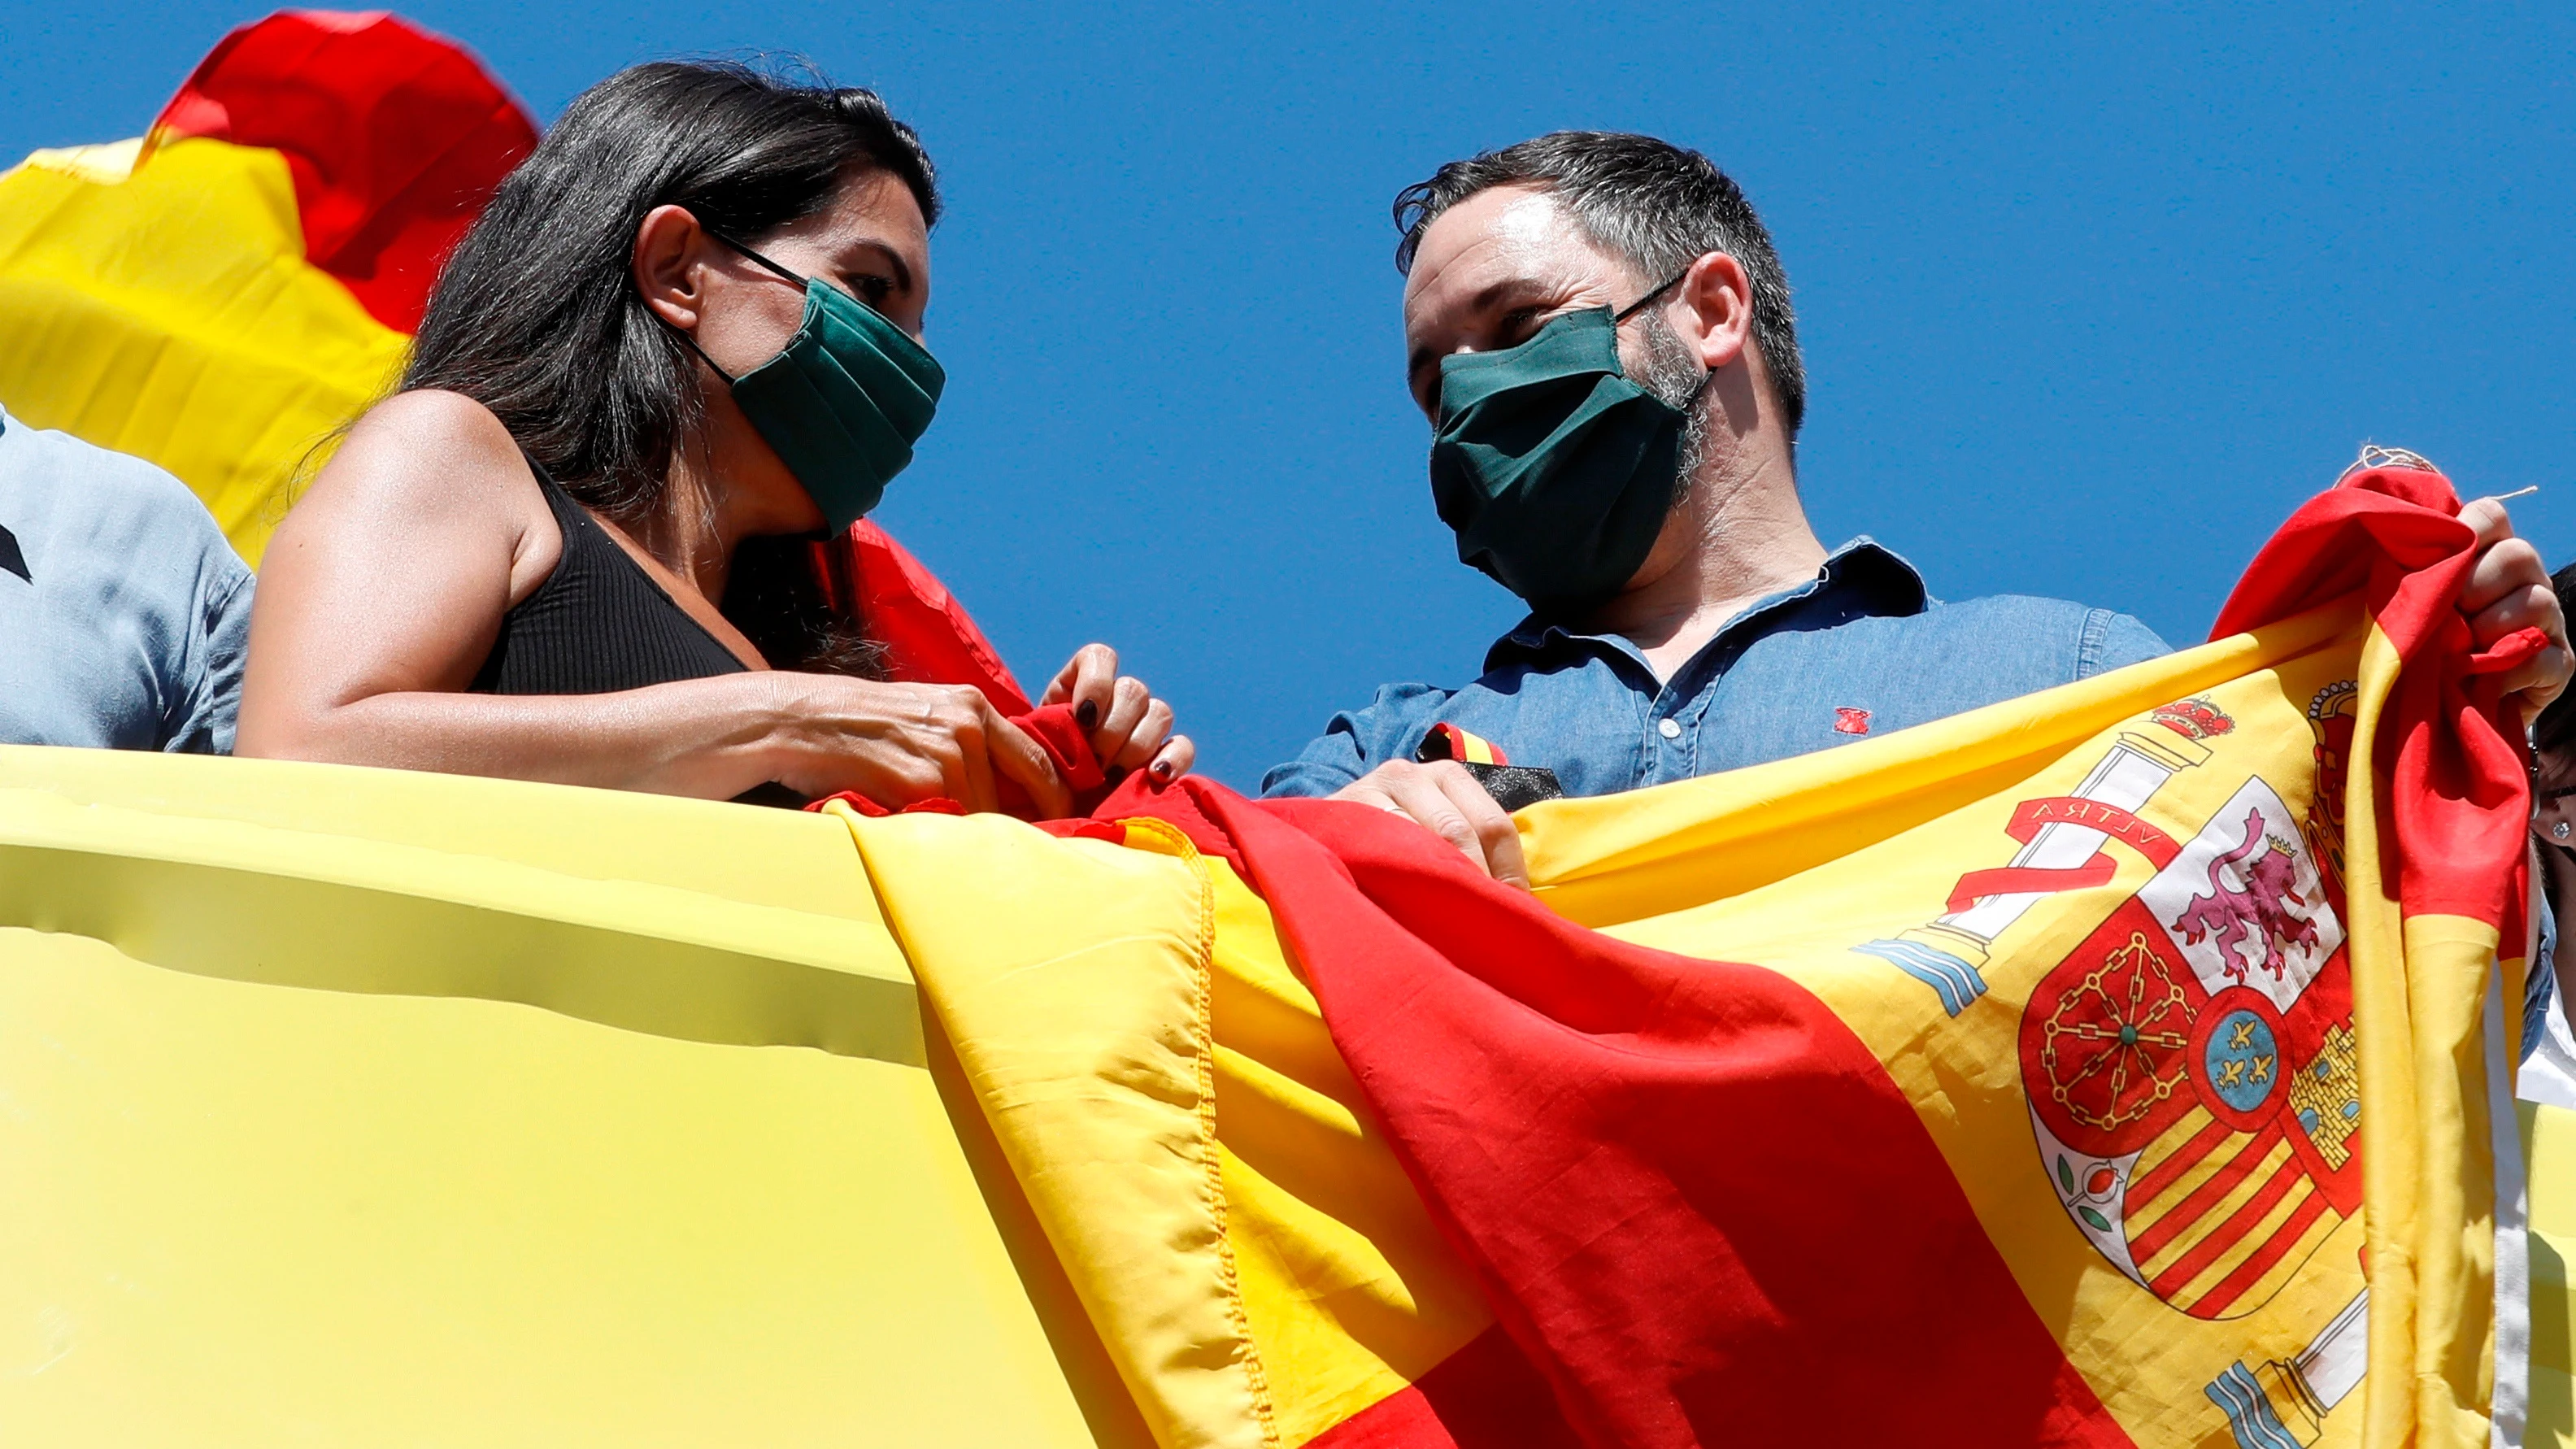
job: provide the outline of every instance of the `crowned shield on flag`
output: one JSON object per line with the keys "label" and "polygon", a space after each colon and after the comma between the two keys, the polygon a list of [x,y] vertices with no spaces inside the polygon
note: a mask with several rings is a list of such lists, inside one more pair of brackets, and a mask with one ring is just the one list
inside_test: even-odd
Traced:
{"label": "crowned shield on flag", "polygon": [[2163,866],[2039,983],[2024,1011],[2019,1039],[2023,1078],[2043,1165],[2073,1223],[2108,1261],[2168,1305],[2199,1318],[2235,1318],[2263,1305],[2361,1201],[2358,1088],[2344,933],[2300,815],[2258,777],[2247,780]]}

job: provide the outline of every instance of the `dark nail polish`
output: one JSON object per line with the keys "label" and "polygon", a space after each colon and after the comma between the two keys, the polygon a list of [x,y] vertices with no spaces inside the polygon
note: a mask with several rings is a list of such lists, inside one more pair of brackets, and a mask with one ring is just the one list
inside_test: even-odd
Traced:
{"label": "dark nail polish", "polygon": [[1096,701],[1084,700],[1077,705],[1075,712],[1076,723],[1086,731],[1095,728],[1098,722],[1099,713]]}
{"label": "dark nail polish", "polygon": [[1158,784],[1168,784],[1173,776],[1172,766],[1168,762],[1162,761],[1156,761],[1150,768],[1149,772]]}

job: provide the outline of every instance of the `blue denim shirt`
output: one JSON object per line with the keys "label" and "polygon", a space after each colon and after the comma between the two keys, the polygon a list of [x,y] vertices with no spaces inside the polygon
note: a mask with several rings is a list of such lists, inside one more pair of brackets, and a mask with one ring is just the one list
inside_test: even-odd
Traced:
{"label": "blue denim shirt", "polygon": [[2006,595],[1945,604],[1929,597],[1920,573],[1891,551],[1864,537],[1835,550],[1814,579],[1747,607],[1665,681],[1659,681],[1636,646],[1615,635],[1580,634],[1532,617],[1491,647],[1482,677],[1458,690],[1404,683],[1381,687],[1370,706],[1334,715],[1324,734],[1262,781],[1266,796],[1321,796],[1340,789],[1385,760],[1411,759],[1434,723],[1451,723],[1503,748],[1512,764],[1550,768],[1569,795],[1600,795],[1748,766],[1875,736],[2162,655],[2169,647],[2130,616],[2056,600]]}
{"label": "blue denim shirt", "polygon": [[55,431],[39,430],[0,411],[0,742],[225,753],[232,749],[253,593],[252,576],[202,504],[178,479],[148,463]]}

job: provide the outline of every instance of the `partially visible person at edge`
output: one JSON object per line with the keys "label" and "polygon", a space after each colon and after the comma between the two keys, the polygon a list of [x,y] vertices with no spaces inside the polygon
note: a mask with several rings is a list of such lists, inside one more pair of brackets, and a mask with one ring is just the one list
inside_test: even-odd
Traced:
{"label": "partially visible person at edge", "polygon": [[[2535,803],[2533,830],[2540,847],[2540,943],[2527,980],[2523,1052],[2526,1062],[2524,1094],[2576,1109],[2576,1038],[2571,1038],[2562,983],[2576,974],[2576,945],[2564,928],[2571,905],[2576,905],[2576,696],[2562,696],[2540,712],[2532,725]],[[2576,605],[2576,564],[2553,576],[2554,591],[2564,609]],[[2534,1074],[2554,1078],[2554,1089],[2535,1090]]]}
{"label": "partially visible person at edge", "polygon": [[[1548,768],[1568,795],[1601,795],[1751,765],[1896,730],[2165,654],[2167,645],[2139,621],[2107,610],[2020,595],[1941,603],[1907,561],[1864,536],[1827,551],[1813,532],[1796,493],[1793,446],[1807,398],[1786,278],[1770,238],[1738,186],[1701,155],[1646,136],[1563,131],[1445,166],[1396,198],[1409,388],[1435,429],[1429,469],[1439,514],[1458,535],[1459,556],[1530,602],[1532,614],[1490,648],[1481,677],[1458,689],[1389,684],[1264,779],[1265,795],[1346,798],[1412,816],[1500,879],[1527,884],[1511,819],[1457,762],[1414,763],[1433,726],[1447,723],[1502,747],[1512,764]],[[2532,624],[2553,644],[2508,683],[2533,711],[2555,699],[2570,673],[2564,619],[2535,551],[2513,538],[2502,506],[2481,500],[2463,512],[2484,545],[2461,603],[2481,644]]]}
{"label": "partially visible person at edge", "polygon": [[[914,135],[868,90],[799,86],[733,64],[649,63],[621,72],[579,96],[461,241],[432,295],[398,393],[363,417],[276,534],[264,559],[240,721],[239,752],[729,798],[812,797],[849,789],[890,808],[937,796],[992,810],[1010,781],[1050,817],[1072,804],[1047,752],[970,687],[883,681],[861,619],[829,601],[810,540],[846,530],[872,507],[930,420],[944,377],[921,340],[931,286],[927,231],[940,215],[932,165]],[[1168,708],[1095,644],[1066,664],[1044,701],[1070,704],[1105,767],[1173,778],[1193,761]]]}
{"label": "partially visible person at edge", "polygon": [[232,749],[254,588],[251,576],[202,503],[176,478],[143,460],[108,450],[61,432],[39,429],[0,410],[0,743],[225,753]]}

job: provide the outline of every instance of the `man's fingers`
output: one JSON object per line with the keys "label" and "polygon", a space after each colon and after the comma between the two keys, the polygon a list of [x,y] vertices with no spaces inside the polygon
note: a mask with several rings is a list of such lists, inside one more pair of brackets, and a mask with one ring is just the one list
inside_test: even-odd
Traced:
{"label": "man's fingers", "polygon": [[1387,771],[1381,785],[1395,806],[1463,854],[1481,870],[1487,870],[1486,856],[1474,825],[1433,776],[1433,767],[1415,767],[1401,771]]}
{"label": "man's fingers", "polygon": [[2483,497],[2464,504],[2457,516],[2460,521],[2472,527],[2478,547],[2483,548],[2514,536],[2509,513],[2502,500],[2491,497]]}
{"label": "man's fingers", "polygon": [[2537,628],[2555,643],[2566,638],[2563,614],[2552,590],[2526,586],[2515,590],[2478,608],[2468,619],[2473,641],[2482,648],[2526,628]]}
{"label": "man's fingers", "polygon": [[1424,765],[1392,760],[1338,791],[1331,797],[1405,815],[1442,838],[1488,875],[1526,890],[1530,884],[1516,829],[1508,814],[1463,767],[1451,761]]}
{"label": "man's fingers", "polygon": [[1393,804],[1454,847],[1486,874],[1526,887],[1527,875],[1511,820],[1473,778],[1453,761],[1427,765],[1388,766],[1375,773]]}
{"label": "man's fingers", "polygon": [[[1015,725],[995,715],[986,723],[986,741],[992,768],[1020,785],[1030,797],[1041,819],[1057,819],[1072,814],[1071,795],[1042,746]],[[992,809],[990,804],[976,808]]]}
{"label": "man's fingers", "polygon": [[1432,777],[1476,834],[1482,865],[1494,879],[1527,890],[1530,884],[1516,828],[1510,816],[1470,773],[1453,762],[1431,767]]}
{"label": "man's fingers", "polygon": [[2576,659],[2567,648],[2554,644],[2545,648],[2523,666],[2509,673],[2503,682],[2506,692],[2521,695],[2526,724],[2559,698],[2567,688]]}
{"label": "man's fingers", "polygon": [[2474,614],[2505,597],[2527,588],[2550,589],[2549,575],[2536,549],[2526,540],[2510,537],[2491,544],[2483,544],[2461,593],[2460,605],[2464,612]]}

